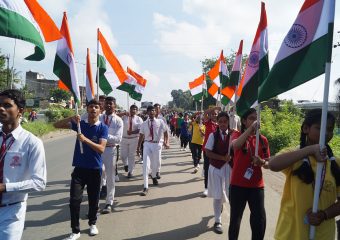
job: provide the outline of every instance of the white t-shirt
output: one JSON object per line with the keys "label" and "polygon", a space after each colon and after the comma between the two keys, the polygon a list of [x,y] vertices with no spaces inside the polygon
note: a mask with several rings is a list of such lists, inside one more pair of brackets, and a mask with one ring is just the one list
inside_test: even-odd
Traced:
{"label": "white t-shirt", "polygon": [[[165,131],[166,133],[167,129],[166,125],[163,120],[157,119],[155,117],[153,121],[150,121],[150,119],[148,119],[144,122],[143,122],[141,126],[140,133],[144,135],[145,137],[145,141],[152,141],[159,142],[162,138]],[[153,139],[150,131],[152,125],[153,135]]]}

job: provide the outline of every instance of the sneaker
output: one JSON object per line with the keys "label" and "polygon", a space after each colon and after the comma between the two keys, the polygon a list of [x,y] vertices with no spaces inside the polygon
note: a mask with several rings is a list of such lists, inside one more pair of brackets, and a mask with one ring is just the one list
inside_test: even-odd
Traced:
{"label": "sneaker", "polygon": [[146,196],[148,193],[148,188],[144,188],[140,195],[142,196]]}
{"label": "sneaker", "polygon": [[187,152],[187,148],[184,148],[183,151]]}
{"label": "sneaker", "polygon": [[208,195],[208,189],[205,189],[203,192],[203,197],[207,197]]}
{"label": "sneaker", "polygon": [[80,238],[80,232],[78,233],[71,233],[68,237],[63,239],[64,240],[75,240]]}
{"label": "sneaker", "polygon": [[111,213],[112,209],[112,206],[110,204],[106,204],[106,205],[102,211],[100,212],[103,214],[107,214]]}
{"label": "sneaker", "polygon": [[195,175],[198,171],[198,167],[195,167],[193,173],[195,173]]}
{"label": "sneaker", "polygon": [[158,181],[156,177],[154,178],[152,178],[153,184],[154,185],[158,185]]}
{"label": "sneaker", "polygon": [[126,164],[124,167],[125,172],[128,172],[128,166]]}
{"label": "sneaker", "polygon": [[90,231],[89,235],[92,236],[94,236],[98,234],[99,232],[96,226],[97,225],[90,225]]}
{"label": "sneaker", "polygon": [[106,186],[102,186],[100,193],[100,199],[106,199],[107,195],[107,187]]}
{"label": "sneaker", "polygon": [[115,175],[115,181],[117,182],[121,181],[120,180],[118,175]]}
{"label": "sneaker", "polygon": [[161,179],[160,172],[157,172],[156,174],[156,178],[159,179]]}
{"label": "sneaker", "polygon": [[222,224],[221,223],[217,223],[217,221],[214,225],[214,232],[218,234],[222,234],[223,233]]}
{"label": "sneaker", "polygon": [[130,172],[128,172],[127,178],[132,178],[133,176],[134,175]]}

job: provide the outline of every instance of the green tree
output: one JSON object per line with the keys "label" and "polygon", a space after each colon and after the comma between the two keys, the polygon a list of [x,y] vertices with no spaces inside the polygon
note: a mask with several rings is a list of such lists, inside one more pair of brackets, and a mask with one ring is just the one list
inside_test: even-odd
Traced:
{"label": "green tree", "polygon": [[21,82],[20,72],[15,69],[16,68],[8,69],[7,63],[8,57],[0,53],[0,89],[3,90],[9,88],[10,88],[11,80],[12,78],[12,86],[15,87],[14,83],[15,84],[17,84]]}
{"label": "green tree", "polygon": [[174,107],[181,108],[187,110],[193,110],[194,108],[194,104],[189,90],[185,91],[184,91],[180,89],[176,90],[172,90],[171,93],[173,100],[168,103],[168,104],[170,108],[176,108]]}
{"label": "green tree", "polygon": [[71,93],[65,90],[57,88],[55,88],[50,90],[50,97],[53,97],[54,101],[54,102],[59,103],[63,101],[63,100],[66,101],[70,99],[71,95]]}

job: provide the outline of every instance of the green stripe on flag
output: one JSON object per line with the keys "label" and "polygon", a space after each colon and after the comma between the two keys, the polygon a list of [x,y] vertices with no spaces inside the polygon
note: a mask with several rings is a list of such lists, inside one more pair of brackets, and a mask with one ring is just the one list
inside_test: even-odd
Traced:
{"label": "green stripe on flag", "polygon": [[309,45],[284,59],[274,65],[271,70],[268,76],[262,84],[259,89],[259,101],[261,102],[269,99],[289,90],[310,80],[324,73],[325,69],[325,63],[327,59],[327,53],[326,49],[328,46],[328,36],[327,34],[313,42]]}
{"label": "green stripe on flag", "polygon": [[142,97],[142,94],[134,91],[128,95],[133,99],[137,101],[141,101]]}
{"label": "green stripe on flag", "polygon": [[45,58],[45,53],[43,41],[40,34],[31,22],[29,22],[26,18],[19,14],[15,12],[0,7],[0,36],[2,36],[19,39],[29,42],[35,45],[35,52],[31,55],[25,58],[27,60],[39,61]]}
{"label": "green stripe on flag", "polygon": [[133,93],[135,88],[135,86],[125,82],[122,82],[124,83],[119,86],[116,88],[122,91],[128,92],[129,93]]}
{"label": "green stripe on flag", "polygon": [[240,72],[238,71],[235,71],[231,72],[230,76],[230,80],[228,86],[237,86],[239,82],[240,76]]}
{"label": "green stripe on flag", "polygon": [[103,92],[106,95],[110,94],[113,90],[112,86],[111,85],[107,79],[104,74],[105,74],[106,70],[106,61],[104,57],[98,54],[97,57],[97,66],[99,69],[99,86],[100,88]]}
{"label": "green stripe on flag", "polygon": [[257,98],[258,78],[258,72],[259,74],[258,70],[249,80],[247,84],[243,87],[241,95],[236,104],[237,114],[242,117],[245,112],[256,102]]}

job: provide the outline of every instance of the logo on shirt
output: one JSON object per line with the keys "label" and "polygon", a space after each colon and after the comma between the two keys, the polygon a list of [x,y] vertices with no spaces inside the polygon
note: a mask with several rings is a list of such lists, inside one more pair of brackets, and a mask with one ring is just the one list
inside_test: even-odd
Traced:
{"label": "logo on shirt", "polygon": [[10,167],[17,167],[21,166],[21,157],[17,155],[15,155],[15,157],[14,155],[10,161]]}

